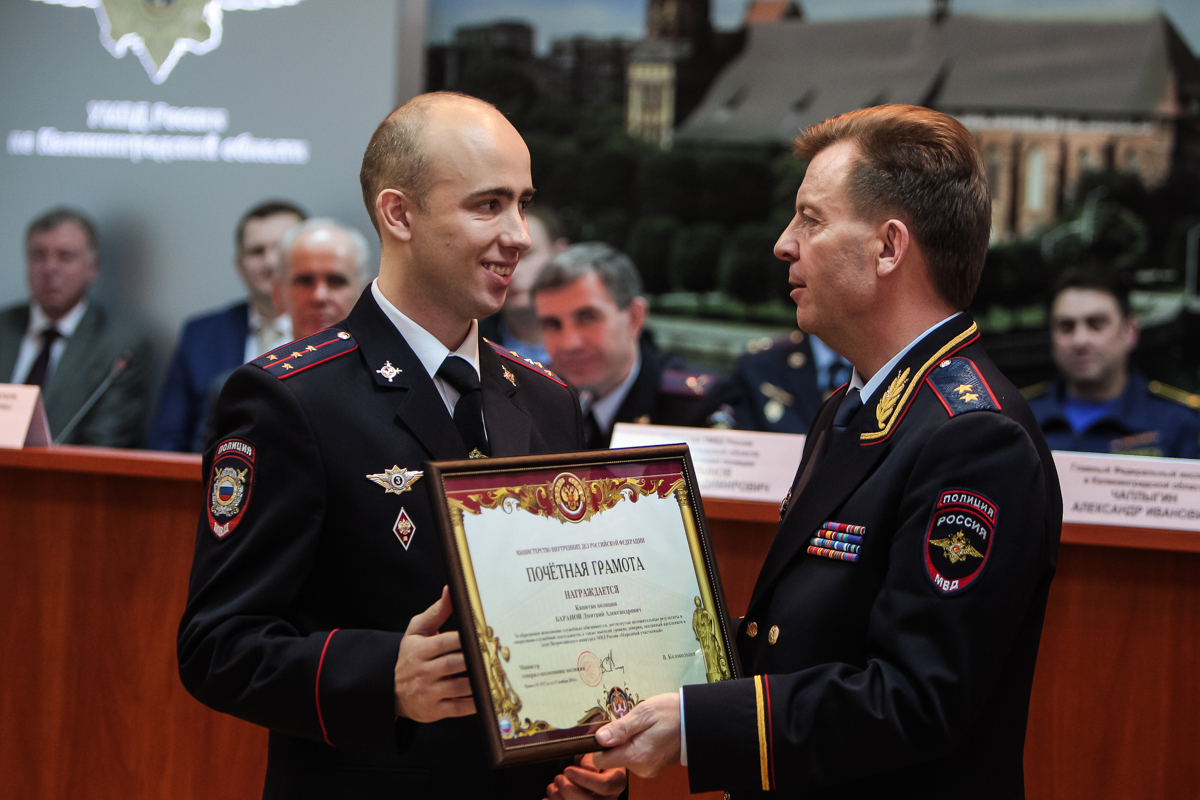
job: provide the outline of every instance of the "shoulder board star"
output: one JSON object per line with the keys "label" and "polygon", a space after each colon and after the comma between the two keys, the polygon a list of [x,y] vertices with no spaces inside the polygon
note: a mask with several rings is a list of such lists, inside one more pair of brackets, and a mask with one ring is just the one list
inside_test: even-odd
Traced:
{"label": "shoulder board star", "polygon": [[537,362],[521,356],[513,351],[507,349],[483,337],[483,341],[489,345],[497,355],[513,363],[518,364],[551,380],[564,387],[568,385],[553,372]]}
{"label": "shoulder board star", "polygon": [[291,377],[358,348],[357,344],[348,332],[331,329],[326,329],[300,340],[292,342],[250,362],[279,378]]}
{"label": "shoulder board star", "polygon": [[988,385],[971,360],[963,357],[953,357],[942,362],[928,373],[926,381],[936,393],[942,404],[951,416],[973,411],[999,411],[1000,407]]}

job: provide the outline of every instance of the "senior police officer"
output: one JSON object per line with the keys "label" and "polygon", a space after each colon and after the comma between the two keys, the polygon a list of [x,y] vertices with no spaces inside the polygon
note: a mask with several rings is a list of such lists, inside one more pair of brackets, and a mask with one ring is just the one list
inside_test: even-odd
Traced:
{"label": "senior police officer", "polygon": [[796,480],[736,639],[746,677],[650,698],[596,734],[600,743],[615,748],[596,757],[597,765],[627,764],[637,773],[652,774],[674,760],[685,760],[693,791],[725,789],[738,798],[776,789],[781,796],[815,798],[935,797],[950,791],[976,798],[1023,797],[1023,745],[1030,689],[1061,524],[1061,499],[1050,454],[1027,404],[984,354],[967,307],[978,283],[989,235],[990,197],[982,161],[970,133],[951,117],[912,106],[879,106],[832,118],[801,133],[795,150],[811,162],[796,198],[796,215],[776,244],[776,254],[787,261],[800,329],[818,335],[856,367],[849,385],[826,401],[812,427]]}
{"label": "senior police officer", "polygon": [[1023,390],[1052,449],[1060,450],[1184,458],[1197,458],[1200,435],[1200,397],[1146,378],[1128,362],[1138,340],[1138,323],[1132,314],[1127,289],[1112,275],[1098,269],[1071,268],[1057,279],[1049,311],[1053,357],[1061,377]]}
{"label": "senior police officer", "polygon": [[381,272],[344,321],[238,368],[226,384],[218,403],[216,434],[203,459],[208,488],[199,527],[188,601],[177,641],[183,684],[204,704],[270,728],[265,797],[589,798],[618,795],[626,785],[624,771],[554,764],[490,771],[445,583],[447,578],[431,500],[421,479],[428,460],[565,451],[581,447],[581,412],[569,388],[547,371],[491,347],[478,336],[476,319],[498,310],[521,252],[530,245],[523,211],[532,194],[528,149],[517,132],[492,105],[461,95],[435,93],[410,100],[382,121],[367,147],[360,176],[367,210],[381,238]]}
{"label": "senior police officer", "polygon": [[717,375],[688,369],[678,360],[663,357],[643,330],[648,310],[636,268],[629,257],[604,243],[590,242],[570,246],[543,267],[531,289],[545,347],[550,354],[551,366],[571,385],[579,389],[585,409],[586,444],[590,449],[608,448],[616,421],[704,427],[718,404],[712,391],[718,381]]}

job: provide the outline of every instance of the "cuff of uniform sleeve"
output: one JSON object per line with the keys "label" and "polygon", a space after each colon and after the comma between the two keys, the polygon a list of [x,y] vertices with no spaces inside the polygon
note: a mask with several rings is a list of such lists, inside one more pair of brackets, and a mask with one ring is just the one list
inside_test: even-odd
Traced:
{"label": "cuff of uniform sleeve", "polygon": [[[682,696],[681,714],[685,714],[690,735],[687,735],[689,788],[692,793],[720,790],[762,790],[770,769],[764,769],[764,729],[759,725],[758,677],[689,686]],[[682,751],[683,726],[681,718],[681,747]]]}
{"label": "cuff of uniform sleeve", "polygon": [[314,694],[318,719],[324,741],[335,748],[353,747],[374,750],[392,750],[397,738],[397,727],[395,722],[394,671],[402,633],[360,630],[336,630],[326,635],[314,682]]}

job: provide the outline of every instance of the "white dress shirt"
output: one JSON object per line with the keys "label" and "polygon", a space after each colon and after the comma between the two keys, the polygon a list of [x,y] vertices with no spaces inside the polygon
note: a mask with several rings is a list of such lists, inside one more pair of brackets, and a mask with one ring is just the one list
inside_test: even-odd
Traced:
{"label": "white dress shirt", "polygon": [[607,432],[612,430],[616,416],[623,402],[637,378],[640,371],[640,352],[639,352],[628,376],[620,385],[603,398],[592,401],[585,413],[590,410],[601,432]]}
{"label": "white dress shirt", "polygon": [[67,341],[74,333],[87,310],[88,302],[85,295],[69,312],[56,322],[51,320],[36,302],[30,303],[30,321],[20,346],[16,363],[11,378],[11,383],[20,384],[25,381],[42,348],[42,333],[53,325],[61,335],[51,346],[50,357],[44,382],[48,383],[56,368],[65,349]]}
{"label": "white dress shirt", "polygon": [[850,389],[858,388],[864,405],[868,404],[892,370],[909,351],[942,325],[960,315],[963,312],[956,312],[927,329],[913,340],[875,373],[870,380],[864,382],[857,369],[854,369],[849,386]]}
{"label": "white dress shirt", "polygon": [[480,375],[478,344],[478,323],[473,319],[468,334],[458,349],[452,352],[434,336],[400,311],[385,297],[378,287],[377,279],[371,282],[371,292],[382,310],[408,343],[434,382],[451,416],[460,394],[456,389],[436,375],[446,357],[452,354],[463,358]]}
{"label": "white dress shirt", "polygon": [[[927,329],[913,340],[875,373],[869,381],[864,382],[855,367],[849,386],[850,389],[860,389],[860,396],[866,405],[893,369],[909,351],[933,332],[947,322],[956,317],[963,312],[956,312]],[[682,765],[687,766],[686,730],[684,716],[683,689],[679,691],[680,703],[680,740],[681,751],[680,760]]]}
{"label": "white dress shirt", "polygon": [[277,348],[293,340],[292,321],[288,315],[281,314],[270,320],[266,319],[251,306],[249,310],[248,329],[244,353],[244,363],[248,363]]}

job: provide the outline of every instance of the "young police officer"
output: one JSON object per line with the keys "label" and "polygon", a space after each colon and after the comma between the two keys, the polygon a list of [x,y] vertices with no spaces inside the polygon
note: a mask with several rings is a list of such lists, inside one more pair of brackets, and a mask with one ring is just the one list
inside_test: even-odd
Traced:
{"label": "young police officer", "polygon": [[179,673],[190,692],[210,706],[271,729],[265,796],[295,798],[592,798],[618,795],[626,784],[623,770],[598,771],[589,766],[540,765],[491,771],[469,686],[447,591],[442,549],[423,473],[425,461],[575,450],[582,446],[581,415],[573,393],[552,374],[492,347],[478,335],[476,319],[498,311],[520,254],[530,245],[523,211],[533,192],[528,151],[517,131],[489,104],[457,94],[422,95],[393,112],[376,130],[364,156],[361,178],[366,205],[381,238],[381,271],[344,322],[257,359],[233,373],[218,402],[216,436],[203,461],[209,487],[200,524],[187,606],[178,637]]}

